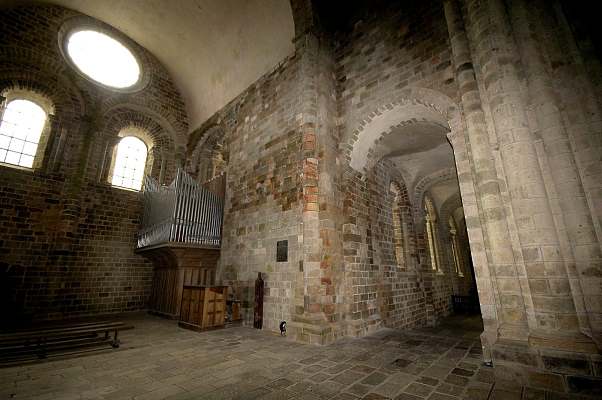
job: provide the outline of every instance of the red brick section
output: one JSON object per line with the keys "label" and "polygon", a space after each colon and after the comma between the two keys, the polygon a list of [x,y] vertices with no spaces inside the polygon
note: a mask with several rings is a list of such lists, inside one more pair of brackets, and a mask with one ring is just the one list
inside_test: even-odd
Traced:
{"label": "red brick section", "polygon": [[148,161],[151,174],[158,178],[162,162],[166,181],[170,181],[175,169],[175,157],[188,129],[183,101],[165,69],[153,56],[120,33],[115,32],[140,58],[144,72],[149,75],[149,83],[137,93],[118,93],[102,88],[82,77],[66,63],[58,47],[58,33],[63,23],[73,17],[82,17],[77,12],[54,6],[27,6],[0,11],[0,92],[22,89],[44,96],[54,104],[55,112],[51,137],[42,166],[33,172],[0,165],[0,275],[3,313],[7,320],[27,319],[66,318],[99,313],[112,313],[146,309],[152,278],[152,265],[134,252],[142,205],[138,193],[111,187],[107,182],[111,151],[120,129],[132,126],[145,130],[154,145]]}

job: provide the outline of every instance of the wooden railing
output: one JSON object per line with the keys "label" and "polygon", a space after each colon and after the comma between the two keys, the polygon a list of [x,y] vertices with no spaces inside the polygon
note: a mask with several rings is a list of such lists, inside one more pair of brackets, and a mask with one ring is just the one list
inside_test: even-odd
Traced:
{"label": "wooden railing", "polygon": [[179,169],[173,182],[168,186],[161,185],[155,180],[149,176],[145,176],[143,193],[144,199],[144,212],[141,229],[138,234],[137,248],[140,248],[170,243],[187,244],[216,247],[221,245],[221,231],[223,211],[223,199],[200,185],[184,171]]}

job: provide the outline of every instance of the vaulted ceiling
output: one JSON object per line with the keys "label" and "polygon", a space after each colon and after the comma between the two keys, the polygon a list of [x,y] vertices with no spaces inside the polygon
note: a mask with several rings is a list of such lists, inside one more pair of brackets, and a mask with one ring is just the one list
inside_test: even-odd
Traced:
{"label": "vaulted ceiling", "polygon": [[[117,28],[151,52],[163,63],[171,74],[182,94],[186,103],[191,131],[196,128],[209,117],[264,74],[293,52],[294,24],[289,0],[45,0],[41,2],[64,6],[96,18]],[[29,0],[4,0],[4,6],[34,3]]]}

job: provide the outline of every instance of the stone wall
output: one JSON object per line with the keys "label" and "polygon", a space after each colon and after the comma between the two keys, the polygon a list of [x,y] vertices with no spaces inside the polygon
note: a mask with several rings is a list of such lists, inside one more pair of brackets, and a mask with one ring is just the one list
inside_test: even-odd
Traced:
{"label": "stone wall", "polygon": [[[400,97],[407,87],[417,84],[455,94],[442,9],[432,6],[398,10],[381,10],[355,26],[352,34],[331,37],[315,26],[296,38],[297,51],[273,71],[262,78],[212,117],[199,129],[192,134],[188,144],[188,171],[202,174],[198,159],[204,148],[219,149],[227,163],[226,203],[220,274],[223,283],[233,285],[235,296],[242,299],[247,324],[252,320],[252,287],[258,271],[266,281],[265,327],[275,331],[280,320],[295,321],[300,340],[323,342],[344,334],[359,335],[382,326],[404,327],[427,324],[427,311],[429,324],[450,312],[451,276],[432,273],[420,234],[416,235],[412,187],[407,188],[403,178],[389,163],[382,164],[367,173],[365,178],[356,175],[344,164],[346,144],[359,124],[376,109]],[[407,266],[397,266],[391,244],[392,232],[391,196],[388,189],[392,174],[404,188],[404,222],[408,241],[406,251]],[[289,260],[285,264],[274,261],[277,240],[289,240]],[[422,25],[411,22],[418,17],[428,22]],[[401,31],[392,28],[401,24]],[[445,271],[450,268],[446,258]]]}
{"label": "stone wall", "polygon": [[[407,89],[413,87],[426,88],[457,99],[457,87],[452,75],[448,38],[442,9],[435,4],[391,5],[364,15],[346,32],[336,36],[338,42],[336,53],[340,128],[340,145],[344,155],[348,151],[361,131],[365,131],[371,118],[380,116],[393,108],[391,104],[407,97]],[[432,324],[438,318],[450,313],[453,276],[447,272],[449,265],[445,256],[445,276],[432,273],[424,238],[423,217],[415,213],[414,209],[421,209],[421,204],[415,205],[414,196],[416,181],[404,182],[400,175],[398,179],[407,187],[408,222],[420,224],[411,233],[412,249],[407,252],[407,261],[411,267],[389,278],[402,289],[396,294],[387,294],[384,300],[374,291],[369,295],[369,285],[357,289],[356,298],[362,295],[369,300],[351,302],[351,318],[365,320],[364,327],[350,328],[357,333],[366,329],[366,325],[409,326]],[[365,182],[349,170],[344,186],[348,190],[347,200],[351,205],[345,214],[352,217],[345,229],[345,252],[348,268],[363,270],[396,269],[390,252],[391,216],[382,210],[390,208],[387,203],[389,194],[388,179],[377,178],[383,174],[383,166],[377,164],[373,170],[365,171]],[[378,302],[389,304],[398,316],[391,318],[378,312]],[[441,244],[442,258],[449,242]],[[356,280],[363,281],[361,273]]]}
{"label": "stone wall", "polygon": [[397,101],[403,97],[403,91],[409,87],[429,88],[446,95],[455,101],[458,96],[458,88],[453,77],[450,55],[449,40],[442,8],[437,4],[430,1],[410,4],[391,4],[387,8],[374,10],[355,23],[350,32],[346,32],[337,37],[338,44],[336,54],[341,126],[341,141],[344,145],[351,140],[355,131],[362,125],[362,121],[381,106]]}
{"label": "stone wall", "polygon": [[[99,22],[70,10],[52,6],[28,6],[0,10],[0,92],[4,94],[13,90],[23,90],[45,98],[53,105],[54,113],[49,118],[49,143],[38,167],[31,171],[0,164],[0,220],[3,228],[0,234],[0,261],[4,315],[12,315],[14,320],[61,318],[144,309],[150,293],[152,270],[150,263],[134,252],[142,205],[138,193],[110,186],[107,172],[120,129],[131,127],[142,129],[153,147],[149,152],[148,171],[157,178],[162,174],[164,181],[169,181],[175,170],[176,156],[188,130],[183,102],[165,70],[154,57],[128,38]],[[144,87],[132,93],[114,91],[100,86],[83,77],[66,62],[59,45],[64,30],[80,23],[91,24],[111,32],[130,47],[141,63]]]}
{"label": "stone wall", "polygon": [[[300,104],[299,61],[297,56],[291,56],[275,69],[250,87],[211,118],[198,130],[192,133],[189,151],[200,141],[217,141],[223,143],[223,150],[228,160],[226,171],[226,200],[224,213],[222,247],[219,276],[224,284],[232,285],[234,296],[242,301],[244,322],[252,325],[254,283],[260,271],[265,282],[264,329],[277,330],[281,320],[290,321],[295,293],[295,283],[302,264],[301,245],[302,241],[301,208],[301,148],[302,134],[298,123]],[[276,243],[283,240],[288,241],[288,261],[276,262]],[[217,140],[205,136],[217,136]]]}
{"label": "stone wall", "polygon": [[[418,258],[417,244],[410,204],[405,185],[398,171],[392,167],[390,163],[382,161],[377,165],[364,182],[359,176],[351,178],[352,184],[346,185],[344,239],[346,283],[351,294],[347,300],[350,308],[348,335],[362,335],[384,326],[400,328],[426,325],[426,304],[422,268]],[[394,249],[393,204],[394,198],[389,188],[392,181],[401,188],[401,217],[404,242],[403,263],[398,263]]]}

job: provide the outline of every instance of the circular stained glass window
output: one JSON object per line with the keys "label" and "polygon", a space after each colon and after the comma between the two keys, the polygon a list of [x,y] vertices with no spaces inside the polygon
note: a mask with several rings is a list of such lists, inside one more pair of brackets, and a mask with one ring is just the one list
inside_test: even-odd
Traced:
{"label": "circular stained glass window", "polygon": [[140,67],[134,55],[122,43],[103,33],[92,30],[81,30],[69,35],[66,48],[70,58],[82,73],[100,84],[119,89],[129,88],[138,82],[140,77]]}

